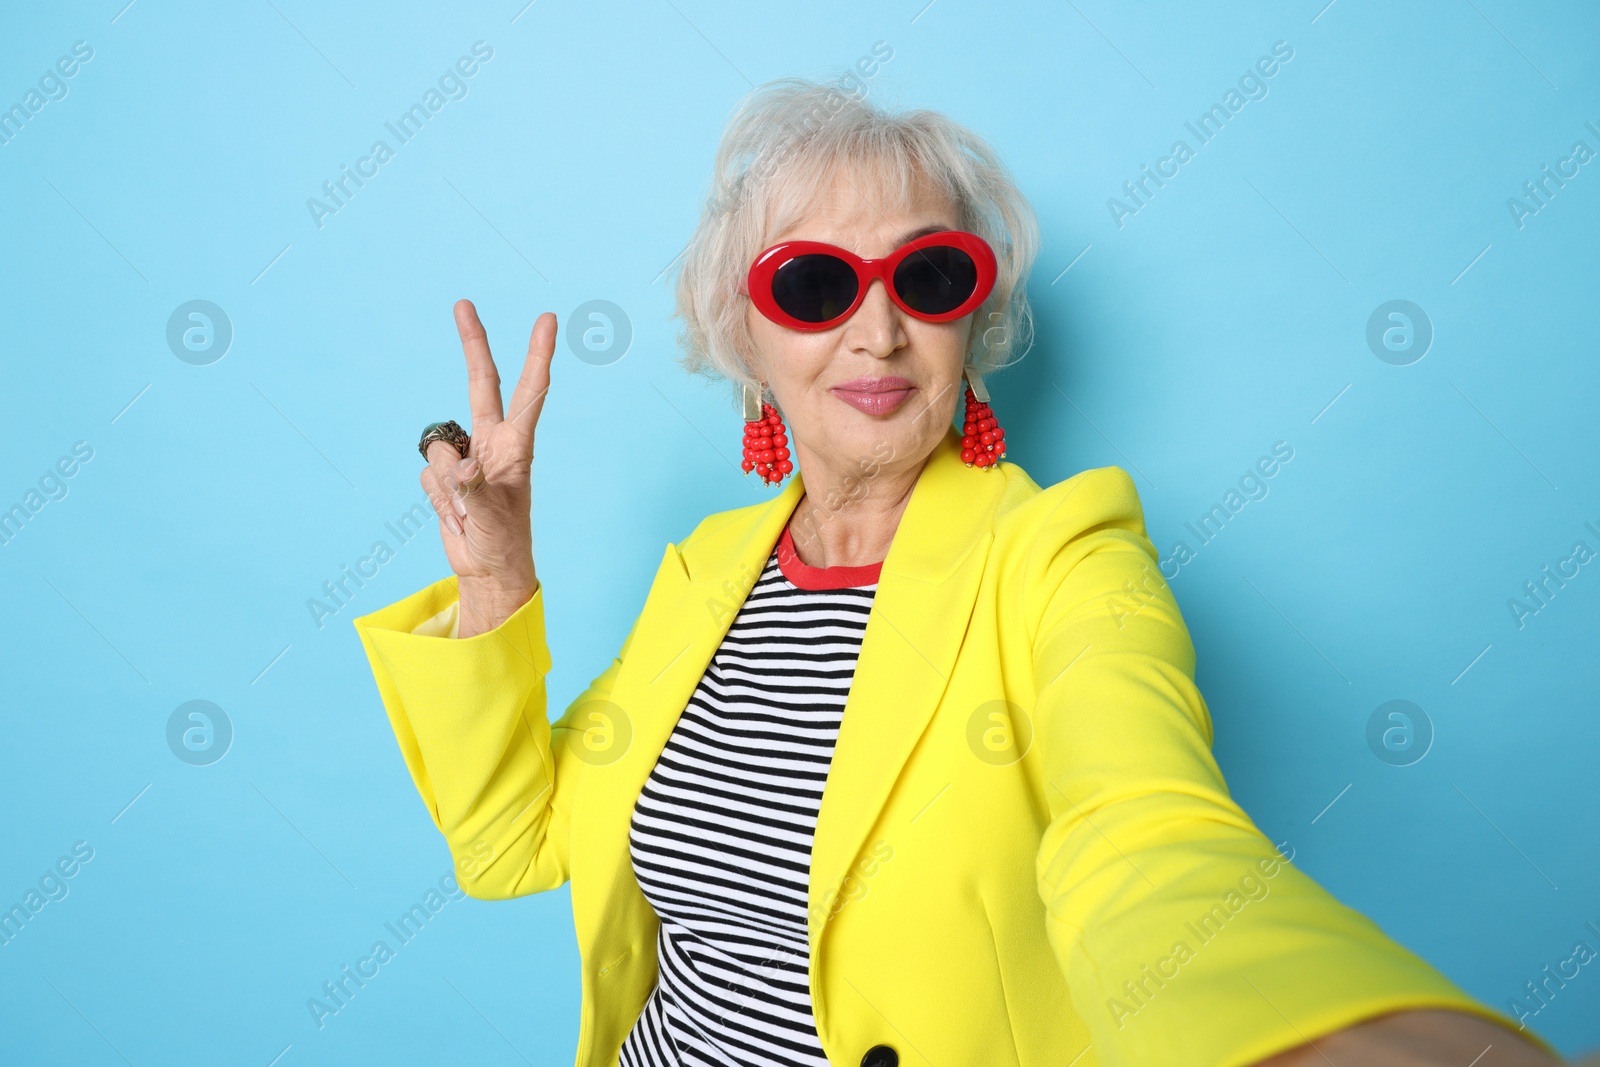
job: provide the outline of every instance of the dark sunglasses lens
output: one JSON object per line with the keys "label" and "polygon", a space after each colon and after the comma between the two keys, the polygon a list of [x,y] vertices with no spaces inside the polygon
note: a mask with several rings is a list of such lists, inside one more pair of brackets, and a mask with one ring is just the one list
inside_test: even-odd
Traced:
{"label": "dark sunglasses lens", "polygon": [[894,272],[895,290],[913,311],[931,315],[944,314],[957,308],[973,294],[977,285],[977,266],[969,255],[958,247],[934,245],[913,251],[900,264]]}
{"label": "dark sunglasses lens", "polygon": [[850,265],[837,257],[828,254],[814,253],[797,256],[784,264],[773,274],[772,293],[774,300],[782,310],[796,319],[810,323],[826,322],[844,313],[854,301],[858,288],[858,279]]}

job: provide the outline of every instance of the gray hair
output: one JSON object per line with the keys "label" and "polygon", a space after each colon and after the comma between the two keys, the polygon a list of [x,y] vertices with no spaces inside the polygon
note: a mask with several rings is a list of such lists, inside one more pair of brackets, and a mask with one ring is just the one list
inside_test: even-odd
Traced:
{"label": "gray hair", "polygon": [[751,262],[772,237],[807,217],[838,172],[863,174],[870,189],[882,192],[904,208],[921,177],[958,205],[958,226],[983,237],[995,251],[999,271],[992,294],[976,312],[964,365],[985,374],[1016,362],[1032,345],[1033,321],[1025,284],[1039,246],[1035,214],[992,147],[976,133],[933,110],[892,113],[866,100],[864,87],[849,90],[850,78],[823,83],[789,76],[756,87],[739,102],[724,129],[715,158],[712,184],[697,226],[680,258],[674,317],[683,320],[679,335],[682,365],[691,372],[734,382],[736,395],[743,385],[757,386],[747,357],[754,352],[739,288]]}

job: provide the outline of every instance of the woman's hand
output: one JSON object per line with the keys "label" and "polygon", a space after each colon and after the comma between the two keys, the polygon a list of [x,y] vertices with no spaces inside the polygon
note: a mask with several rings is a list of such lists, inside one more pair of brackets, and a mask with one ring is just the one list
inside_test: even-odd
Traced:
{"label": "woman's hand", "polygon": [[[1553,1067],[1559,1062],[1538,1047],[1500,1025],[1469,1013],[1440,1009],[1405,1010],[1374,1018],[1338,1031],[1258,1063],[1256,1067],[1440,1067]],[[1586,1060],[1577,1067],[1585,1067],[1595,1061]]]}
{"label": "woman's hand", "polygon": [[448,442],[430,443],[421,483],[440,518],[440,535],[449,564],[457,576],[460,597],[458,638],[466,638],[494,629],[531,598],[538,586],[532,555],[530,478],[535,428],[549,385],[549,370],[555,346],[556,316],[548,311],[540,315],[533,328],[524,365],[506,417],[502,407],[499,374],[490,353],[486,333],[470,300],[457,301],[454,314],[466,361],[471,419],[469,452],[462,458]]}

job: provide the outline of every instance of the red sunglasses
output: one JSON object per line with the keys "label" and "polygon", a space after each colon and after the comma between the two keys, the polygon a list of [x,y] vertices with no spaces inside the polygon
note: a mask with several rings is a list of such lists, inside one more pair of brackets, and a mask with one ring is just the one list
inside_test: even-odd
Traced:
{"label": "red sunglasses", "polygon": [[917,237],[881,259],[863,259],[846,249],[821,242],[800,240],[782,242],[763,251],[749,269],[744,288],[758,309],[770,320],[794,330],[825,331],[843,322],[858,309],[873,279],[881,280],[892,301],[905,312],[927,322],[947,322],[974,312],[991,293],[997,276],[996,257],[986,240],[969,232],[950,230]]}

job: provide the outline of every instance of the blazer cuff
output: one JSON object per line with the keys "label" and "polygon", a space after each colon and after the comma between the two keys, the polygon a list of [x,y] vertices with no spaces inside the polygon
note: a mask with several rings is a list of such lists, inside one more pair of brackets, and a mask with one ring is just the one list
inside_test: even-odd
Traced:
{"label": "blazer cuff", "polygon": [[[484,646],[496,643],[504,645],[506,653],[520,655],[539,675],[549,674],[552,664],[545,638],[542,582],[530,598],[495,629],[463,640],[457,637],[460,628],[458,579],[453,573],[396,602],[351,620],[370,652],[381,649],[386,660],[390,651],[425,649],[417,654],[431,658],[440,654],[435,645],[440,638],[475,648],[472,657],[482,657]],[[422,643],[405,640],[415,637]]]}
{"label": "blazer cuff", "polygon": [[[504,793],[531,782],[530,794],[549,782],[548,729],[533,737],[529,716],[544,720],[544,680],[551,668],[544,623],[542,583],[529,600],[496,628],[465,639],[428,635],[428,624],[438,625],[458,601],[457,577],[450,575],[386,607],[353,619],[405,763],[437,827],[456,845],[461,833],[476,838],[490,831],[488,826],[513,799]],[[495,774],[508,769],[508,760],[523,777],[501,781]]]}
{"label": "blazer cuff", "polygon": [[459,638],[459,600],[455,600],[435,615],[425,620],[409,632],[421,636],[429,636],[455,639]]}

